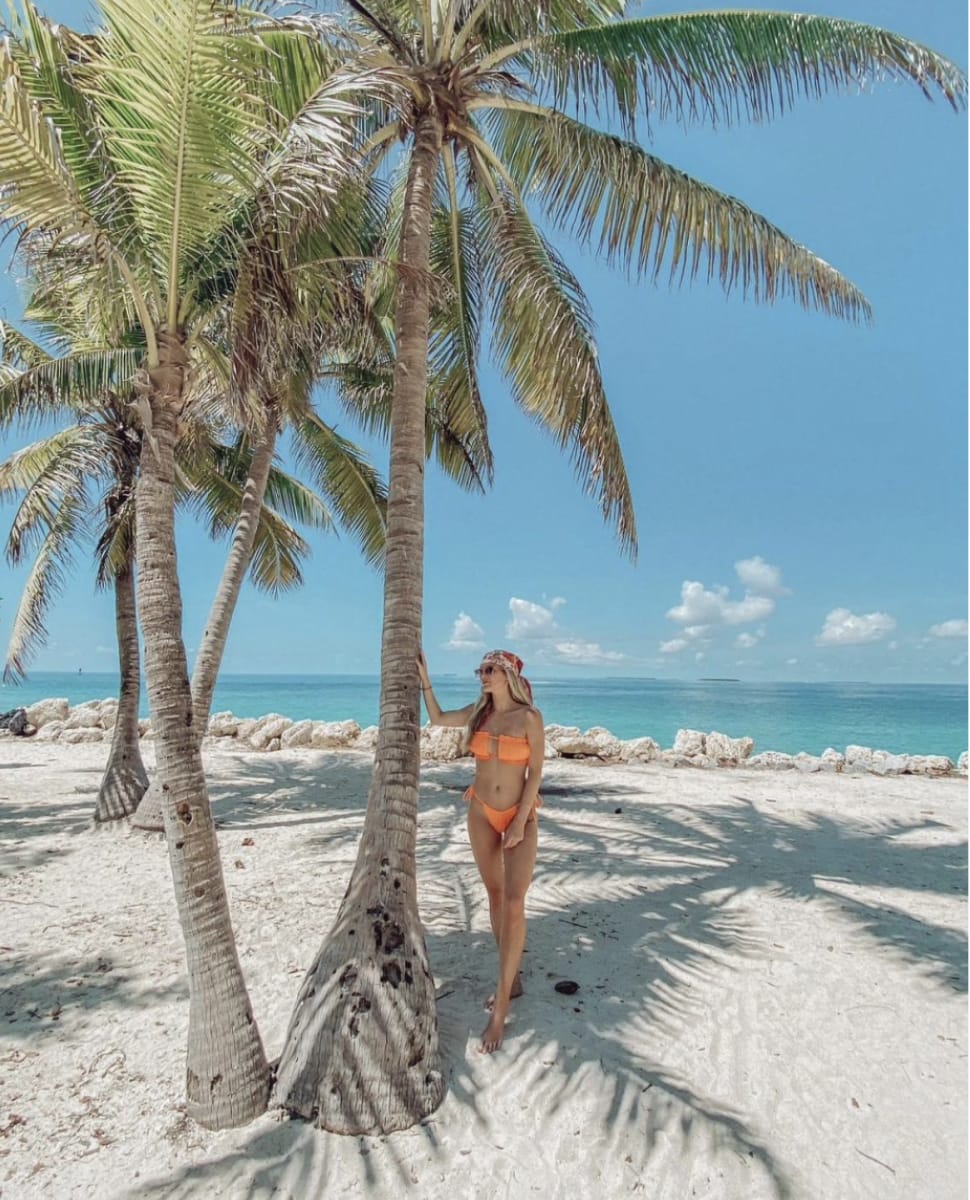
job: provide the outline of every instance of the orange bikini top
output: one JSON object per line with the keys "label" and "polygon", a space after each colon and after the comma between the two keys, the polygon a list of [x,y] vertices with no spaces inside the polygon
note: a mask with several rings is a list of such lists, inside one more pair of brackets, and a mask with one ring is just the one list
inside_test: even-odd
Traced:
{"label": "orange bikini top", "polygon": [[[475,759],[490,760],[496,759],[502,763],[526,766],[530,756],[529,743],[526,737],[498,734],[492,734],[484,730],[477,730],[472,736],[469,747]],[[497,745],[497,753],[490,752],[494,741]]]}

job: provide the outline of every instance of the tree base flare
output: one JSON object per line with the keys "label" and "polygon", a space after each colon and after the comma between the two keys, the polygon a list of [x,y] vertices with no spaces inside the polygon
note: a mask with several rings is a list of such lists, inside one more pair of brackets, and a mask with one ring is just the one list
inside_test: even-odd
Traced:
{"label": "tree base flare", "polygon": [[[277,1070],[276,1084],[269,1102],[330,1132],[354,1135],[391,1133],[411,1127],[436,1110],[444,1097],[445,1081],[438,1067],[438,1036],[433,983],[419,922],[399,920],[377,903],[365,909],[355,907],[351,916],[343,914],[303,983]],[[404,930],[417,930],[416,938]]]}
{"label": "tree base flare", "polygon": [[131,820],[131,827],[150,832],[164,832],[164,822],[162,804],[163,794],[160,782],[156,776],[145,792]]}

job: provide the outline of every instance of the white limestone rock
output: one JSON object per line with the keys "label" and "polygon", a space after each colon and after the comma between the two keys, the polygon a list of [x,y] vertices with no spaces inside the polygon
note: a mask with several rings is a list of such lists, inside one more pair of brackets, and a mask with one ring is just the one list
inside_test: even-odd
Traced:
{"label": "white limestone rock", "polygon": [[872,748],[855,745],[847,745],[845,753],[845,769],[856,771],[871,771],[873,763],[873,752]]}
{"label": "white limestone rock", "polygon": [[689,757],[705,755],[706,751],[706,738],[703,732],[687,729],[681,729],[677,731],[672,749],[674,753]]}
{"label": "white limestone rock", "polygon": [[39,728],[35,736],[36,741],[55,741],[59,740],[64,729],[65,725],[64,720],[55,720],[53,721],[47,721],[43,726]]}
{"label": "white limestone rock", "polygon": [[959,757],[956,768],[957,771],[962,774],[967,774],[968,770],[968,752],[964,751]]}
{"label": "white limestone rock", "polygon": [[144,740],[151,740],[154,736],[154,732],[150,720],[146,719],[140,719],[138,723],[140,738]]}
{"label": "white limestone rock", "polygon": [[275,752],[281,749],[281,737],[272,737],[263,748],[266,752]]}
{"label": "white limestone rock", "polygon": [[664,766],[678,768],[688,767],[693,768],[706,768],[718,765],[703,754],[683,754],[674,749],[661,750],[660,761]]}
{"label": "white limestone rock", "polygon": [[749,737],[733,738],[713,730],[705,736],[704,743],[704,752],[708,758],[715,760],[720,766],[730,766],[739,764],[749,758],[754,748],[754,740]]}
{"label": "white limestone rock", "polygon": [[602,727],[592,727],[583,733],[577,729],[561,727],[555,727],[556,731],[551,737],[546,730],[546,736],[561,757],[596,757],[607,760],[619,760],[622,754],[622,743],[608,730]]}
{"label": "white limestone rock", "polygon": [[908,761],[908,769],[907,773],[915,775],[923,775],[933,777],[941,777],[953,773],[954,764],[948,757],[936,755],[926,755],[924,756],[911,756]]}
{"label": "white limestone rock", "polygon": [[257,720],[256,727],[249,736],[250,745],[257,750],[267,750],[273,740],[281,738],[282,734],[293,725],[292,720],[279,714],[267,714]]}
{"label": "white limestone rock", "polygon": [[39,701],[26,709],[27,722],[39,729],[53,721],[65,722],[68,717],[70,706],[67,698],[52,698]]}
{"label": "white limestone rock", "polygon": [[281,735],[281,746],[288,748],[295,748],[310,747],[312,738],[314,722],[308,718],[296,722]]}
{"label": "white limestone rock", "polygon": [[314,748],[322,749],[331,748],[345,748],[355,745],[361,733],[361,728],[355,720],[345,720],[333,722],[317,721],[312,723],[312,729],[310,745]]}
{"label": "white limestone rock", "polygon": [[71,744],[99,742],[103,740],[103,732],[100,727],[88,726],[82,726],[71,728],[65,728],[59,739],[63,743]]}
{"label": "white limestone rock", "polygon": [[822,771],[822,764],[820,758],[809,754],[805,752],[800,752],[792,758],[792,764],[795,769],[804,773],[816,773]]}
{"label": "white limestone rock", "polygon": [[117,722],[118,706],[118,701],[113,699],[107,699],[101,702],[101,723],[104,730],[109,731],[113,730]]}
{"label": "white limestone rock", "polygon": [[833,748],[829,747],[822,753],[820,761],[822,770],[828,772],[841,773],[845,765],[845,757],[841,752],[837,751]]}
{"label": "white limestone rock", "polygon": [[256,731],[258,724],[258,720],[251,718],[246,718],[238,721],[236,735],[237,741],[248,742],[251,736]]}
{"label": "white limestone rock", "polygon": [[902,755],[897,755],[884,750],[874,750],[872,758],[871,773],[884,776],[904,774],[909,768],[909,757]]}
{"label": "white limestone rock", "polygon": [[793,756],[785,753],[773,751],[764,751],[747,759],[745,765],[756,769],[777,770],[786,770],[793,769],[795,765]]}
{"label": "white limestone rock", "polygon": [[99,701],[89,701],[70,709],[65,723],[67,729],[71,730],[88,728],[101,730],[103,728]]}
{"label": "white limestone rock", "polygon": [[207,729],[208,736],[215,737],[237,737],[240,723],[233,713],[226,711],[211,714]]}
{"label": "white limestone rock", "polygon": [[379,729],[378,726],[370,726],[361,730],[353,748],[363,752],[372,752],[376,750]]}
{"label": "white limestone rock", "polygon": [[461,746],[464,729],[426,725],[421,729],[420,752],[423,759],[438,761],[452,761],[462,756]]}
{"label": "white limestone rock", "polygon": [[646,736],[621,742],[621,760],[626,761],[633,761],[648,762],[660,759],[662,754],[662,749],[654,739]]}

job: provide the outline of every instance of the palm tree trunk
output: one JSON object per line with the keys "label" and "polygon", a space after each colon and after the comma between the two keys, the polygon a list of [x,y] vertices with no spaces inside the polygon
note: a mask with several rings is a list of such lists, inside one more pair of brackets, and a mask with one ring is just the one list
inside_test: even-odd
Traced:
{"label": "palm tree trunk", "polygon": [[119,701],[108,763],[102,780],[94,815],[95,822],[100,823],[118,820],[133,814],[150,783],[140,753],[138,718],[140,694],[140,667],[134,578],[130,566],[115,576],[116,625],[120,667]]}
{"label": "palm tree trunk", "polygon": [[416,124],[408,178],[399,259],[407,270],[399,280],[395,320],[397,353],[392,410],[379,739],[364,828],[351,881],[333,927],[301,987],[278,1068],[273,1102],[336,1133],[385,1133],[412,1126],[439,1106],[445,1085],[438,1067],[438,1034],[433,980],[417,908],[415,859],[419,758],[419,696],[415,662],[421,641],[425,432],[429,314],[428,270],[433,189],[441,144],[439,118],[427,110]]}
{"label": "palm tree trunk", "polygon": [[164,781],[163,813],[179,917],[185,941],[190,1000],[187,1063],[187,1113],[208,1128],[224,1128],[246,1123],[265,1109],[269,1085],[269,1071],[237,955],[196,730],[181,624],[182,612],[174,532],[174,497],[176,416],[181,400],[186,364],[184,339],[162,330],[159,335],[159,366],[151,371],[151,426],[143,440],[136,512],[139,611],[145,640],[145,665],[159,772]]}
{"label": "palm tree trunk", "polygon": [[[192,680],[194,724],[200,738],[204,736],[209,720],[212,699],[233,614],[252,556],[261,508],[275,451],[278,428],[275,402],[266,405],[266,421],[260,437],[255,445],[229,553],[194,665]],[[163,830],[161,775],[157,774],[142,798],[132,822],[134,827],[148,831]]]}
{"label": "palm tree trunk", "polygon": [[266,404],[264,427],[254,448],[230,549],[218,589],[211,608],[193,670],[192,689],[195,725],[202,737],[207,728],[213,695],[232,618],[251,561],[262,506],[275,451],[278,430],[276,404],[271,401]]}

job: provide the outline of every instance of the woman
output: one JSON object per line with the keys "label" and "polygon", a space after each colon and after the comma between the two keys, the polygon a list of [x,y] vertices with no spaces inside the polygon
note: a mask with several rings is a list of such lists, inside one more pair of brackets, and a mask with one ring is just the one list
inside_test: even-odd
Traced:
{"label": "woman", "polygon": [[443,711],[435,699],[423,653],[417,662],[424,700],[432,725],[466,727],[463,745],[477,759],[474,782],[464,795],[468,805],[468,830],[474,857],[488,895],[490,922],[499,952],[498,985],[489,1003],[492,1015],[481,1037],[479,1051],[490,1054],[501,1046],[510,1000],[523,992],[519,972],[526,932],[524,901],[533,875],[537,846],[536,811],[542,804],[538,793],[544,756],[544,727],[541,714],[532,704],[531,687],[521,673],[523,661],[510,652],[498,650],[487,653],[476,671],[483,692],[477,702],[457,710]]}

